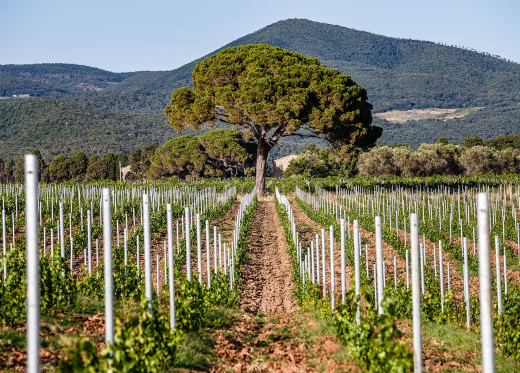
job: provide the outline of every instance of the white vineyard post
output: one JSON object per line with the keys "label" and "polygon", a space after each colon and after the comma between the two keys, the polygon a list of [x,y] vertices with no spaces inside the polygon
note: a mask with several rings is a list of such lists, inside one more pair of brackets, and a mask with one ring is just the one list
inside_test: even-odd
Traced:
{"label": "white vineyard post", "polygon": [[187,278],[190,283],[191,281],[191,243],[190,238],[191,240],[190,229],[190,211],[189,207],[185,207],[185,230],[186,252],[186,268]]}
{"label": "white vineyard post", "polygon": [[202,266],[201,245],[201,231],[200,216],[197,212],[196,216],[196,220],[197,240],[197,262],[198,268],[197,266],[198,272],[198,276],[199,282],[202,286]]}
{"label": "white vineyard post", "polygon": [[168,242],[164,241],[164,252],[163,256],[164,260],[164,283],[167,284],[168,284],[168,267],[167,269],[168,264],[167,247],[167,243]]}
{"label": "white vineyard post", "polygon": [[140,265],[140,246],[139,235],[137,235],[136,238],[136,264],[137,270],[139,273]]}
{"label": "white vineyard post", "polygon": [[316,234],[316,241],[315,250],[316,270],[316,274],[317,284],[320,285],[320,277],[321,279],[320,272],[320,263],[319,240],[319,234]]}
{"label": "white vineyard post", "polygon": [[311,260],[311,271],[312,283],[314,286],[315,282],[315,272],[314,253],[314,242],[311,240],[310,256]]}
{"label": "white vineyard post", "polygon": [[368,253],[368,244],[365,244],[365,261],[366,267],[367,281],[369,278],[369,270]]}
{"label": "white vineyard post", "polygon": [[92,240],[91,227],[90,210],[87,209],[87,240],[88,260],[88,274],[91,275],[92,273],[92,265],[91,261],[92,253]]}
{"label": "white vineyard post", "polygon": [[102,194],[103,196],[103,233],[104,255],[104,270],[105,304],[105,341],[106,345],[112,344],[114,340],[114,325],[113,302],[113,288],[112,253],[112,233],[111,194],[109,188],[103,188]]}
{"label": "white vineyard post", "polygon": [[377,278],[377,308],[379,314],[383,314],[383,310],[381,306],[382,300],[384,299],[383,286],[384,281],[383,278],[383,261],[382,244],[381,221],[380,216],[375,216],[375,230],[376,246]]}
{"label": "white vineyard post", "polygon": [[152,307],[152,299],[151,258],[150,230],[150,213],[149,198],[148,194],[143,194],[143,214],[144,242],[144,261],[145,293],[145,297],[149,303],[150,312],[153,312]]}
{"label": "white vineyard post", "polygon": [[421,326],[422,322],[421,317],[421,297],[419,265],[420,265],[419,248],[419,234],[418,219],[416,213],[410,215],[411,247],[412,286],[412,297],[413,319],[413,342],[414,364],[414,372],[423,372],[422,351],[422,333]]}
{"label": "white vineyard post", "polygon": [[394,289],[397,289],[397,262],[395,254],[394,257]]}
{"label": "white vineyard post", "polygon": [[322,279],[323,293],[323,297],[327,296],[326,295],[326,266],[325,253],[326,249],[325,244],[325,231],[322,227],[321,233],[322,243],[322,275],[323,281]]}
{"label": "white vineyard post", "polygon": [[501,280],[500,251],[500,247],[499,240],[498,236],[495,236],[495,244],[496,266],[496,278],[497,296],[498,314],[501,315],[502,311],[502,293]]}
{"label": "white vineyard post", "polygon": [[463,241],[464,266],[464,291],[466,303],[466,312],[467,326],[468,330],[471,326],[470,307],[469,279],[468,257],[467,255],[467,240],[464,236]]}
{"label": "white vineyard post", "polygon": [[63,202],[60,202],[59,207],[60,219],[59,223],[60,229],[60,233],[59,231],[60,237],[61,253],[61,257],[65,259],[65,246],[64,231],[64,227],[63,208]]}
{"label": "white vineyard post", "polygon": [[441,311],[443,314],[444,310],[444,283],[443,262],[442,242],[440,240],[439,242],[439,278],[440,282],[441,302]]}
{"label": "white vineyard post", "polygon": [[447,262],[447,278],[448,292],[452,291],[451,290],[451,286],[450,271],[450,264],[451,263]]}
{"label": "white vineyard post", "polygon": [[424,276],[425,256],[425,252],[424,245],[420,244],[419,246],[420,250],[420,266],[421,282],[421,286],[423,297],[425,294],[425,280]]}
{"label": "white vineyard post", "polygon": [[206,257],[207,273],[207,285],[210,290],[211,288],[211,270],[210,249],[210,229],[209,220],[206,220],[206,251],[207,259]]}
{"label": "white vineyard post", "polygon": [[222,273],[223,269],[223,265],[222,248],[222,238],[220,232],[218,235],[218,253],[219,257],[218,258],[219,264],[218,268]]}
{"label": "white vineyard post", "polygon": [[504,294],[506,295],[508,294],[507,275],[507,262],[506,253],[506,249],[504,246],[503,251],[504,270]]}
{"label": "white vineyard post", "polygon": [[127,242],[128,238],[128,232],[127,228],[124,228],[124,265],[127,266],[128,260]]}
{"label": "white vineyard post", "polygon": [[345,220],[343,217],[340,221],[340,251],[341,257],[340,255],[341,265],[341,294],[342,304],[344,304],[346,300],[346,283],[345,260]]}
{"label": "white vineyard post", "polygon": [[[361,242],[360,241],[359,228],[359,224],[358,220],[354,220],[353,223],[354,253],[355,275],[355,295],[358,297],[360,294],[360,256],[359,254]],[[357,305],[356,318],[356,322],[359,327],[360,323],[360,302],[358,299]]]}
{"label": "white vineyard post", "polygon": [[215,225],[213,228],[213,232],[214,250],[214,272],[215,276],[217,276],[218,270],[218,264],[217,259],[218,261],[218,255],[217,250],[218,252],[217,239],[217,228]]}
{"label": "white vineyard post", "polygon": [[487,373],[495,371],[495,359],[492,310],[492,284],[490,254],[490,245],[489,234],[490,230],[489,213],[489,201],[486,193],[479,193],[477,202],[478,210],[478,243],[479,265],[480,299],[480,315],[481,333],[482,355],[482,371]]}
{"label": "white vineyard post", "polygon": [[50,241],[51,247],[50,251],[51,259],[54,255],[54,230],[55,229],[51,228],[50,233]]}
{"label": "white vineyard post", "polygon": [[169,277],[169,289],[170,321],[170,328],[175,330],[175,309],[174,286],[174,268],[173,251],[172,212],[172,205],[167,203],[167,245],[168,249]]}
{"label": "white vineyard post", "polygon": [[408,289],[409,287],[409,252],[407,248],[406,250],[406,283]]}
{"label": "white vineyard post", "polygon": [[[330,266],[331,270],[330,272],[331,276],[330,280],[331,286],[331,295],[330,293],[331,301],[331,307],[334,311],[335,307],[335,274],[334,253],[334,246],[333,225],[329,226],[329,237],[330,243],[329,241],[330,249]],[[301,253],[301,247],[300,249],[300,255]]]}
{"label": "white vineyard post", "polygon": [[157,298],[159,298],[160,292],[160,261],[159,254],[156,254],[156,288]]}
{"label": "white vineyard post", "polygon": [[[6,239],[6,226],[5,213],[5,209],[2,209],[2,231],[3,251],[3,257],[7,256],[6,255],[7,246]],[[6,262],[4,262],[3,273],[4,271],[4,281],[6,280],[7,274],[7,269]]]}
{"label": "white vineyard post", "polygon": [[39,353],[40,351],[40,300],[39,277],[39,233],[38,210],[38,160],[36,156],[32,154],[25,156],[25,187],[26,199],[25,203],[26,227],[26,247],[27,269],[27,373],[38,373],[40,369]]}

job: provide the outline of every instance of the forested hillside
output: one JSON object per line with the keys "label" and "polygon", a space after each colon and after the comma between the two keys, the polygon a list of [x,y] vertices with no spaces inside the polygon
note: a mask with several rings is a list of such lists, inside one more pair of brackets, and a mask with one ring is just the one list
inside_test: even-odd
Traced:
{"label": "forested hillside", "polygon": [[[219,49],[245,44],[267,43],[318,58],[323,63],[353,77],[358,84],[366,88],[375,113],[393,110],[406,110],[414,108],[447,108],[482,107],[479,111],[471,113],[464,118],[443,120],[428,119],[393,124],[377,118],[376,123],[386,129],[379,143],[408,143],[414,147],[423,142],[433,142],[442,135],[453,141],[462,141],[467,136],[478,135],[485,138],[519,131],[520,65],[483,53],[422,41],[393,38],[333,25],[298,19],[292,19],[278,22],[238,39]],[[100,138],[98,128],[105,128],[107,132],[118,133],[125,127],[125,123],[158,123],[153,131],[120,134],[126,137],[142,137],[144,143],[157,141],[161,142],[173,133],[163,115],[164,106],[169,103],[171,93],[179,87],[191,84],[191,73],[199,59],[172,71],[115,73],[85,66],[64,64],[0,65],[0,96],[27,94],[41,98],[71,101],[75,104],[59,104],[51,111],[58,121],[54,125],[67,122],[66,118],[88,118],[90,126],[82,126],[74,119],[74,126],[82,127],[80,140],[71,137],[69,143],[97,143]],[[6,153],[28,145],[28,137],[12,137],[15,126],[22,135],[32,133],[27,119],[30,115],[23,110],[46,104],[3,104],[1,109],[9,111],[9,116],[0,118],[2,144],[8,143],[11,148]],[[64,130],[59,138],[41,133],[35,137],[42,140],[48,153],[61,148],[60,142],[73,133]],[[130,151],[135,142],[108,138],[102,146],[113,151]],[[302,146],[289,140],[278,148],[297,152]],[[121,124],[115,124],[116,118],[121,118]],[[279,155],[288,154],[282,150]]]}
{"label": "forested hillside", "polygon": [[175,131],[168,125],[166,120],[163,116],[155,114],[141,114],[117,113],[99,109],[86,109],[80,105],[64,101],[40,99],[9,102],[0,102],[0,157],[9,159],[13,159],[35,148],[40,149],[44,158],[49,159],[58,154],[71,155],[81,150],[89,155],[110,152],[120,152],[129,153],[137,144],[146,144],[151,142],[162,143],[175,136]]}

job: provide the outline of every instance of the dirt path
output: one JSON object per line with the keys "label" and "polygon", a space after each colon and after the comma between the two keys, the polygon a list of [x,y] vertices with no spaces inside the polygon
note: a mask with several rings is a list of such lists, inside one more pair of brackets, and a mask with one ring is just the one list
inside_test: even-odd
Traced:
{"label": "dirt path", "polygon": [[261,313],[266,314],[291,313],[299,309],[293,294],[295,288],[292,279],[292,264],[290,259],[283,229],[280,224],[274,203],[273,197],[268,197],[259,201],[256,213],[252,224],[252,228],[248,242],[248,250],[246,261],[243,265],[242,277],[240,283],[242,290],[242,296],[240,302],[240,306],[243,311],[254,314]]}
{"label": "dirt path", "polygon": [[230,328],[219,330],[214,334],[215,341],[214,354],[221,360],[211,368],[210,372],[338,372],[359,371],[360,369],[354,365],[335,335],[318,323],[311,314],[299,312],[271,317],[259,314],[255,316],[244,312],[234,320]]}
{"label": "dirt path", "polygon": [[248,241],[248,251],[245,262],[242,266],[240,312],[234,318],[231,326],[213,332],[215,344],[212,350],[218,362],[209,371],[222,372],[314,372],[318,371],[331,372],[359,370],[347,356],[345,350],[339,341],[331,324],[324,326],[310,313],[299,308],[295,299],[292,266],[283,228],[280,223],[272,197],[267,197],[259,200]]}

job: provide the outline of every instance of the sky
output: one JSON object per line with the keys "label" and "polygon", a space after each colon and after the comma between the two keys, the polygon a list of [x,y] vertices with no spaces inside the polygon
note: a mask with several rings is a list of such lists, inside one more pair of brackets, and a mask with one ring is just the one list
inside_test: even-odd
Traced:
{"label": "sky", "polygon": [[316,0],[227,0],[211,1],[189,0],[182,1],[132,0],[0,0],[0,64],[57,63],[73,63],[97,67],[116,72],[151,70],[171,70],[209,53],[234,40],[277,21],[292,18],[304,18],[389,36],[425,40],[470,48],[520,62],[520,0],[514,0]]}

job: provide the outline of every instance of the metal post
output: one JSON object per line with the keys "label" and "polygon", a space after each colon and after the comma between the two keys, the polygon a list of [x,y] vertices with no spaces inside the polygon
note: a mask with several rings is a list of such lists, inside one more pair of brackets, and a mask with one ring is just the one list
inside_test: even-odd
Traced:
{"label": "metal post", "polygon": [[420,272],[419,239],[419,231],[417,214],[413,213],[410,217],[411,247],[412,287],[412,297],[413,319],[413,341],[414,363],[414,372],[423,372],[422,352],[421,309],[421,297]]}
{"label": "metal post", "polygon": [[471,326],[470,307],[470,303],[469,280],[469,270],[468,266],[467,245],[467,240],[464,236],[463,241],[464,266],[464,289],[466,304],[466,310],[467,326],[468,330]]}
{"label": "metal post", "polygon": [[196,216],[196,220],[197,240],[197,255],[198,275],[199,282],[202,286],[202,267],[201,246],[201,229],[200,220],[200,216],[197,212]]}
{"label": "metal post", "polygon": [[486,193],[479,193],[477,202],[478,204],[478,243],[479,265],[480,301],[480,315],[481,333],[482,355],[482,371],[487,373],[495,371],[495,359],[492,310],[492,283],[490,257],[489,222],[489,201]]}
{"label": "metal post", "polygon": [[383,314],[383,310],[381,306],[382,300],[384,299],[383,286],[383,261],[382,242],[381,221],[380,216],[375,216],[375,225],[376,247],[377,277],[377,306],[379,314]]}
{"label": "metal post", "polygon": [[341,288],[342,304],[344,304],[346,300],[346,283],[345,260],[345,219],[342,218],[340,221],[340,238],[341,268]]}
{"label": "metal post", "polygon": [[499,239],[497,235],[495,237],[495,243],[496,265],[496,278],[497,294],[497,298],[498,314],[501,315],[502,311],[502,294],[501,277],[500,248]]}
{"label": "metal post", "polygon": [[144,256],[145,292],[145,296],[149,303],[150,312],[153,312],[152,305],[152,298],[151,259],[150,227],[150,211],[149,198],[148,194],[143,194],[143,215],[144,237]]}
{"label": "metal post", "polygon": [[65,258],[65,247],[64,228],[63,208],[63,204],[61,201],[59,205],[60,220],[59,225],[60,223],[60,236],[61,254],[62,258]]}
{"label": "metal post", "polygon": [[170,319],[170,325],[171,329],[175,329],[175,309],[174,286],[174,271],[173,248],[173,238],[172,215],[172,208],[171,204],[167,204],[167,241],[168,251],[169,273],[169,285]]}
{"label": "metal post", "polygon": [[209,220],[206,220],[206,250],[207,256],[206,260],[207,268],[207,284],[208,288],[211,288],[211,270],[210,249],[210,231]]}
{"label": "metal post", "polygon": [[[3,251],[3,257],[7,256],[6,255],[7,244],[6,241],[6,228],[5,213],[5,209],[2,209],[2,231]],[[4,281],[6,280],[7,274],[7,269],[5,261],[3,270],[4,274]]]}
{"label": "metal post", "polygon": [[325,231],[322,227],[321,235],[322,234],[322,261],[322,289],[323,297],[325,297],[326,293],[326,271],[325,252],[326,251],[325,244]]}
{"label": "metal post", "polygon": [[109,188],[103,188],[102,192],[103,198],[103,233],[104,255],[104,271],[105,293],[105,343],[108,345],[112,344],[114,340],[114,325],[113,302],[113,287],[112,254],[112,231],[111,200],[111,194]]}
{"label": "metal post", "polygon": [[[360,237],[359,232],[359,224],[358,220],[354,220],[353,225],[354,252],[355,276],[355,295],[358,296],[360,295],[360,254],[359,256],[360,250],[360,245],[361,245],[359,237]],[[357,306],[356,316],[356,320],[358,327],[360,324],[360,302],[358,299]]]}
{"label": "metal post", "polygon": [[40,301],[39,278],[39,233],[38,210],[38,161],[36,156],[32,154],[25,156],[25,164],[26,222],[26,247],[27,269],[27,372],[32,373],[38,373],[40,369],[39,353],[40,349]]}
{"label": "metal post", "polygon": [[88,260],[88,274],[91,275],[92,273],[91,257],[92,255],[92,242],[91,225],[90,210],[87,209],[87,240]]}
{"label": "metal post", "polygon": [[186,268],[187,278],[190,283],[191,281],[191,244],[190,237],[191,239],[190,230],[190,214],[189,207],[185,207],[185,225],[186,225],[185,229],[186,239],[185,237],[186,245]]}
{"label": "metal post", "polygon": [[443,262],[443,258],[442,241],[439,241],[439,272],[440,276],[439,278],[440,282],[441,300],[441,312],[444,312],[444,275]]}
{"label": "metal post", "polygon": [[[330,252],[330,268],[331,268],[330,272],[331,278],[330,277],[331,289],[331,307],[334,311],[335,307],[335,274],[334,253],[334,246],[333,225],[329,226]],[[300,251],[301,253],[301,249],[300,247]]]}
{"label": "metal post", "polygon": [[408,289],[409,287],[409,252],[407,248],[406,250],[406,283]]}

